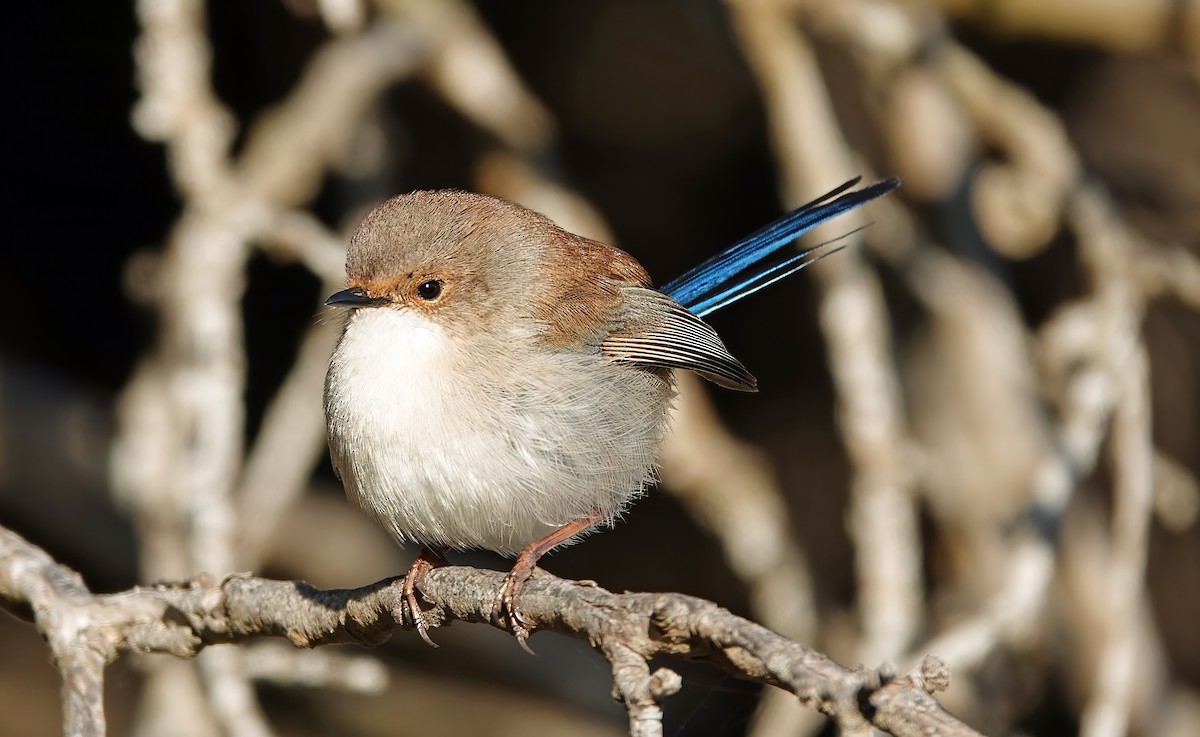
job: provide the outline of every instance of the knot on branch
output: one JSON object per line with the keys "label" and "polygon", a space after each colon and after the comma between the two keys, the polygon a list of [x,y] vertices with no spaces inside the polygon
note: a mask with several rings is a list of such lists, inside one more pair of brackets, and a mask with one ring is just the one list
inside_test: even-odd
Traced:
{"label": "knot on branch", "polygon": [[937,656],[930,654],[925,654],[919,669],[908,675],[913,685],[931,694],[948,690],[950,683],[950,669],[947,663]]}
{"label": "knot on branch", "polygon": [[658,700],[677,693],[682,689],[682,677],[674,671],[667,668],[659,668],[651,674],[649,681],[649,692],[652,698]]}

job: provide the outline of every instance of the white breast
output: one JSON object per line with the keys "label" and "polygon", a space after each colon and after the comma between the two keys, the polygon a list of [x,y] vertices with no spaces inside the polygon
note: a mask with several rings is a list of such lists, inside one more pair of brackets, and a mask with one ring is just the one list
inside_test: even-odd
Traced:
{"label": "white breast", "polygon": [[440,547],[483,548],[509,554],[596,508],[611,520],[653,480],[653,468],[672,388],[662,378],[605,360],[595,353],[554,351],[517,339],[486,344],[455,340],[439,325],[410,311],[382,307],[355,310],[332,358],[326,385],[326,409],[331,453],[348,495],[398,538]]}

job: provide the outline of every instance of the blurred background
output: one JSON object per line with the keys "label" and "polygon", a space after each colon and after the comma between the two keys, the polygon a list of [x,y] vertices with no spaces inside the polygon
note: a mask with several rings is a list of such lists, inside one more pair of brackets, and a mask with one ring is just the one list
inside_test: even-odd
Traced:
{"label": "blurred background", "polygon": [[[662,283],[723,246],[855,175],[903,177],[905,188],[818,233],[828,239],[856,229],[851,250],[710,318],[732,351],[760,378],[761,394],[720,393],[685,379],[663,461],[664,482],[617,527],[542,561],[549,571],[619,590],[676,591],[708,598],[852,665],[911,667],[928,651],[948,661],[955,679],[941,702],[973,726],[992,735],[1196,735],[1200,730],[1200,177],[1200,9],[1194,0],[1099,1],[953,0],[595,0],[585,3],[430,0],[145,0],[135,3],[21,3],[9,9],[8,235],[0,278],[0,521],[81,572],[94,591],[235,570],[349,588],[402,572],[416,551],[401,550],[346,502],[326,460],[319,392],[335,330],[319,303],[341,280],[343,242],[372,203],[408,189],[454,187],[500,194],[546,213],[569,229],[622,245]],[[382,648],[294,651],[280,642],[206,651],[198,663],[125,655],[109,672],[107,707],[113,735],[617,735],[626,732],[624,708],[611,700],[609,666],[582,643],[537,634],[530,659],[501,631],[462,624],[433,632],[438,651],[401,632]],[[683,692],[665,701],[667,735],[829,735],[831,728],[788,698],[699,666],[671,662],[684,676]],[[34,627],[0,616],[0,722],[9,736],[58,733],[57,677]],[[501,569],[498,557],[464,554],[454,561]]]}

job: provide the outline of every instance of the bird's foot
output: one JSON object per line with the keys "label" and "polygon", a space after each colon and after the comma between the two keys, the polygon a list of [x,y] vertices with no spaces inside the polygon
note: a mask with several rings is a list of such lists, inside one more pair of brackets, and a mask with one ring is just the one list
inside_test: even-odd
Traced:
{"label": "bird's foot", "polygon": [[518,599],[526,582],[531,577],[538,558],[523,551],[518,557],[513,567],[504,578],[493,606],[493,621],[498,624],[502,624],[502,619],[507,621],[508,627],[512,632],[521,648],[530,654],[534,654],[527,642],[533,623],[520,612],[518,605]]}
{"label": "bird's foot", "polygon": [[605,519],[605,515],[598,508],[562,526],[530,544],[520,551],[513,566],[502,583],[493,607],[492,620],[501,627],[501,618],[506,619],[509,628],[513,633],[522,649],[530,654],[534,654],[527,643],[533,625],[532,621],[521,614],[517,603],[523,587],[533,573],[539,559],[548,552]]}
{"label": "bird's foot", "polygon": [[439,647],[428,635],[428,624],[417,600],[419,588],[430,570],[445,563],[443,555],[425,547],[410,566],[405,576],[403,587],[402,618],[412,625],[423,640],[431,647]]}

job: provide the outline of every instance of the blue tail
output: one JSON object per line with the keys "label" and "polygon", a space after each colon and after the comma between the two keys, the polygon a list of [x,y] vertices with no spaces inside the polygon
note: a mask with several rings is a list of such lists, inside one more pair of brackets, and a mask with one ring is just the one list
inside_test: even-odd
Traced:
{"label": "blue tail", "polygon": [[797,253],[791,253],[774,263],[767,263],[768,259],[804,233],[826,221],[892,191],[900,185],[900,179],[890,178],[856,191],[846,192],[861,179],[855,178],[754,233],[663,286],[659,289],[701,318],[792,274],[834,251],[820,252],[825,244]]}

